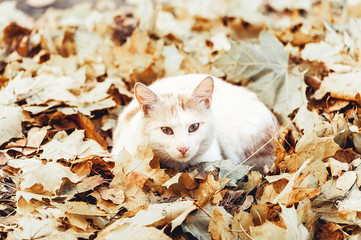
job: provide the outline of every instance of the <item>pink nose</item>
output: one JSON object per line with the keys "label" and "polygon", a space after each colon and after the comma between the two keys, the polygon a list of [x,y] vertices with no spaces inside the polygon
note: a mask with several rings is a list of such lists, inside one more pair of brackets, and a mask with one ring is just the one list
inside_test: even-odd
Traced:
{"label": "pink nose", "polygon": [[177,150],[184,155],[187,151],[189,148],[190,147],[178,147]]}

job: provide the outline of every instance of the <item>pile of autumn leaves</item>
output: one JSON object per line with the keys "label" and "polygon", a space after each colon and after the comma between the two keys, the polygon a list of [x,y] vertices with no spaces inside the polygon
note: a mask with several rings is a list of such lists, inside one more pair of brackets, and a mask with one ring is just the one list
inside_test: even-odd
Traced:
{"label": "pile of autumn leaves", "polygon": [[[116,10],[111,1],[103,1],[94,8],[87,3],[65,10],[50,9],[37,21],[15,9],[15,2],[0,3],[1,48],[0,71],[0,199],[0,227],[3,237],[10,239],[75,239],[79,238],[104,239],[171,239],[210,239],[313,239],[343,239],[350,236],[356,239],[360,236],[361,166],[361,126],[360,115],[361,96],[360,72],[357,65],[361,32],[356,16],[336,31],[324,21],[339,21],[338,6],[328,5],[332,20],[320,13],[326,3],[282,6],[270,2],[271,10],[261,4],[251,17],[245,12],[233,18],[224,17],[240,1],[231,1],[221,4],[215,0],[213,6],[223,6],[211,17],[194,15],[194,6],[201,5],[199,1],[187,5],[174,1],[168,5],[152,6],[148,0],[132,7],[124,6]],[[159,159],[155,159],[149,146],[140,146],[136,156],[131,156],[124,150],[115,160],[110,157],[111,135],[119,110],[131,99],[134,82],[141,81],[148,84],[160,77],[191,72],[206,72],[246,86],[258,94],[284,124],[279,130],[275,151],[277,159],[269,174],[263,176],[244,165],[235,166],[226,160],[213,164],[203,164],[183,172],[160,168]],[[267,26],[269,31],[260,31],[270,19],[285,19],[289,21],[287,26]],[[239,40],[241,34],[248,35],[259,34],[257,41]],[[321,54],[318,50],[333,49],[327,54]],[[302,16],[300,7],[308,14],[308,18]],[[352,30],[353,36],[347,35]]]}

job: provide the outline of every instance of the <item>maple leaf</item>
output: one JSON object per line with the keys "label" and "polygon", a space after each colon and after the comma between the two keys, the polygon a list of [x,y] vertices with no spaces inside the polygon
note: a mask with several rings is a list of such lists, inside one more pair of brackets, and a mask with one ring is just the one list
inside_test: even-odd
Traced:
{"label": "maple leaf", "polygon": [[21,189],[23,190],[31,188],[36,184],[42,185],[44,191],[50,192],[52,194],[56,194],[57,190],[60,188],[63,183],[63,179],[66,178],[70,180],[71,182],[76,183],[82,180],[77,175],[70,171],[70,169],[56,162],[45,162],[45,163],[40,160],[35,158],[29,159],[24,159],[12,160],[8,161],[9,165],[16,168],[20,168],[22,172],[21,175],[22,180],[20,184]]}
{"label": "maple leaf", "polygon": [[165,182],[169,180],[169,176],[165,173],[164,169],[160,169],[159,166],[153,169],[150,164],[151,160],[153,160],[154,155],[151,148],[149,144],[147,145],[138,146],[137,150],[136,155],[132,156],[125,150],[123,149],[117,157],[116,162],[116,167],[112,170],[116,173],[121,172],[126,175],[130,174],[134,172],[141,174],[153,180],[156,185],[161,185],[165,183]]}
{"label": "maple leaf", "polygon": [[81,158],[86,157],[91,155],[104,156],[109,157],[110,153],[102,148],[96,141],[90,139],[83,141],[84,137],[84,130],[76,130],[69,135],[67,135],[65,131],[61,131],[57,133],[51,141],[42,146],[43,152],[40,157],[44,159],[50,159],[55,160],[62,159],[73,160],[76,158]]}
{"label": "maple leaf", "polygon": [[[27,214],[22,216],[17,220],[18,226],[14,231],[9,234],[9,239],[40,239],[44,238],[59,240],[66,238],[67,239],[73,240],[77,239],[75,236],[68,232],[60,231],[59,226],[57,222],[55,217],[41,216],[33,217],[35,216],[31,214]],[[52,214],[54,213],[49,213]]]}
{"label": "maple leaf", "polygon": [[281,44],[275,36],[264,31],[259,34],[259,44],[255,44],[243,41],[233,42],[231,50],[224,54],[215,62],[215,66],[226,74],[228,80],[237,83],[241,82],[257,94],[260,99],[280,117],[281,122],[289,122],[288,115],[294,110],[306,103],[305,94],[305,85],[303,82],[303,74],[299,72],[298,67],[290,68],[288,64],[288,55]]}

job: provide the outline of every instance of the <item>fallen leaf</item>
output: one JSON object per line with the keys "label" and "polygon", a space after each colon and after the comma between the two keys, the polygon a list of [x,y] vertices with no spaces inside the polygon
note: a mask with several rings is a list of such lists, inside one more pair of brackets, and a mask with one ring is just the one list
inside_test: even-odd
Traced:
{"label": "fallen leaf", "polygon": [[9,165],[16,168],[20,168],[22,173],[21,175],[22,179],[20,186],[22,190],[28,189],[32,187],[36,184],[42,185],[44,191],[47,191],[55,195],[63,183],[63,179],[66,178],[75,183],[79,182],[82,179],[72,172],[70,170],[68,167],[65,167],[59,163],[55,162],[43,162],[40,160],[33,158],[31,159],[24,159],[12,160],[8,161]]}
{"label": "fallen leaf", "polygon": [[346,190],[350,189],[353,184],[355,183],[356,179],[356,173],[353,171],[347,171],[349,172],[345,172],[338,178],[336,183],[336,187],[341,190]]}
{"label": "fallen leaf", "polygon": [[255,240],[272,239],[287,239],[287,233],[286,229],[280,227],[268,221],[265,222],[265,223],[259,226],[250,226],[250,234],[251,238]]}
{"label": "fallen leaf", "polygon": [[106,212],[99,209],[94,205],[86,203],[87,202],[80,202],[72,201],[74,202],[69,201],[64,203],[58,203],[54,201],[51,204],[63,212],[68,213],[89,216],[102,216],[113,215],[110,213],[106,213]]}
{"label": "fallen leaf", "polygon": [[169,176],[165,173],[164,169],[160,169],[159,166],[156,168],[152,168],[150,165],[150,161],[153,160],[154,155],[150,146],[151,145],[145,145],[143,146],[139,146],[137,152],[136,156],[132,156],[125,150],[121,151],[121,152],[117,157],[116,163],[115,167],[113,171],[116,173],[120,171],[126,175],[133,172],[136,172],[145,176],[152,179],[156,185],[161,185],[169,180]]}
{"label": "fallen leaf", "polygon": [[73,160],[77,158],[82,158],[87,156],[92,155],[104,156],[109,157],[110,153],[102,148],[98,143],[91,139],[83,141],[85,135],[83,130],[76,130],[69,135],[68,135],[63,131],[57,133],[51,141],[46,144],[42,146],[43,152],[40,157],[44,159],[50,159],[55,160],[62,159]]}
{"label": "fallen leaf", "polygon": [[145,240],[159,239],[160,240],[170,240],[171,238],[164,234],[164,232],[154,227],[148,227],[141,225],[133,224],[125,219],[120,219],[113,222],[109,227],[105,228],[101,231],[99,233],[95,239],[99,239],[118,240],[120,235],[125,239],[136,239],[140,236]]}
{"label": "fallen leaf", "polygon": [[[1,145],[13,138],[20,138],[23,136],[22,133],[22,128],[21,123],[24,118],[23,111],[21,107],[5,105],[0,104],[0,145]],[[0,95],[1,97],[1,92]]]}
{"label": "fallen leaf", "polygon": [[286,156],[282,162],[278,163],[279,169],[286,169],[289,171],[294,171],[298,169],[307,158],[317,159],[322,160],[326,158],[334,155],[339,148],[339,145],[334,142],[333,137],[317,137],[315,132],[306,132],[302,137],[297,144],[295,149],[296,153]]}
{"label": "fallen leaf", "polygon": [[296,209],[294,207],[288,208],[281,204],[280,204],[282,211],[283,212],[279,215],[282,217],[287,228],[286,231],[287,239],[294,239],[305,240],[309,239],[309,233],[305,226],[299,221]]}
{"label": "fallen leaf", "polygon": [[103,199],[106,200],[108,200],[116,204],[120,204],[124,202],[125,198],[124,193],[120,190],[122,189],[112,188],[100,188],[98,191]]}
{"label": "fallen leaf", "polygon": [[314,97],[317,99],[322,99],[329,92],[331,97],[346,100],[351,100],[355,101],[357,93],[361,92],[361,83],[359,80],[361,76],[361,72],[357,71],[352,71],[354,72],[341,74],[339,73],[332,73],[327,77],[325,77],[321,83],[320,89],[315,92]]}
{"label": "fallen leaf", "polygon": [[211,214],[211,219],[209,225],[209,231],[211,234],[212,239],[218,240],[225,239],[234,239],[236,238],[236,234],[232,232],[229,226],[231,225],[231,215],[228,213],[223,209],[218,207],[213,210]]}
{"label": "fallen leaf", "polygon": [[334,176],[341,176],[342,171],[347,172],[349,168],[349,164],[341,162],[331,157],[327,159],[328,167],[329,167],[331,171],[331,175]]}
{"label": "fallen leaf", "polygon": [[251,239],[249,233],[250,235],[250,227],[253,226],[254,226],[253,219],[251,214],[242,210],[240,210],[240,212],[234,215],[232,223],[232,232],[237,233],[240,238],[246,240]]}
{"label": "fallen leaf", "polygon": [[21,239],[44,238],[49,238],[57,240],[65,239],[64,238],[72,240],[73,239],[77,239],[75,236],[67,232],[61,231],[59,224],[56,220],[55,216],[43,216],[35,218],[34,219],[34,215],[26,214],[16,221],[19,223],[17,229],[13,232],[11,232],[9,237],[15,239]]}
{"label": "fallen leaf", "polygon": [[187,219],[183,222],[182,227],[183,230],[192,234],[196,238],[201,240],[205,240],[210,239],[211,236],[209,232],[208,233],[208,228],[210,220],[210,214],[216,206],[208,205],[203,207],[203,210],[194,211],[188,215]]}

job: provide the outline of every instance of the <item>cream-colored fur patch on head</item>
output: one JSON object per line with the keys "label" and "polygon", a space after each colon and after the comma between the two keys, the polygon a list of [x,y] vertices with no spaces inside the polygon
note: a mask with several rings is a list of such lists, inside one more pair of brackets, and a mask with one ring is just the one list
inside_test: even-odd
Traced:
{"label": "cream-colored fur patch on head", "polygon": [[168,166],[172,166],[176,168],[181,168],[194,158],[205,152],[213,141],[215,137],[215,125],[212,111],[210,107],[213,90],[213,78],[205,78],[194,90],[188,94],[165,94],[157,95],[143,85],[139,85],[136,91],[136,96],[141,109],[144,114],[144,133],[150,137],[150,142],[153,150],[162,160]]}

